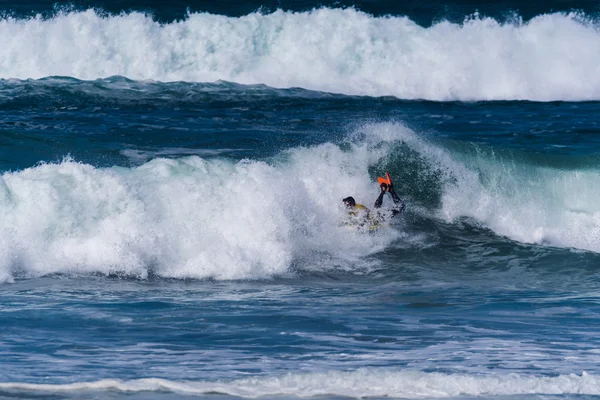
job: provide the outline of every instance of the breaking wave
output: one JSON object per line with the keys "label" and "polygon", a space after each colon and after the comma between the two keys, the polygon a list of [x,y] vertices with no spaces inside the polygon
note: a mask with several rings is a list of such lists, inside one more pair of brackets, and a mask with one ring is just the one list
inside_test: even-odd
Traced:
{"label": "breaking wave", "polygon": [[65,76],[88,80],[118,75],[137,80],[208,82],[222,80],[245,84],[263,84],[278,88],[301,87],[306,89],[354,95],[381,96],[389,95],[404,99],[457,100],[600,100],[600,59],[600,36],[598,23],[584,14],[555,14],[540,15],[526,22],[517,18],[507,22],[476,16],[467,19],[461,24],[442,21],[429,27],[422,27],[406,17],[377,17],[352,9],[321,8],[308,12],[277,11],[269,14],[255,13],[240,17],[229,17],[204,13],[190,13],[185,20],[160,24],[147,15],[135,12],[118,15],[102,15],[93,10],[62,12],[47,20],[41,17],[22,19],[6,17],[0,21],[0,78],[36,79],[52,76]]}

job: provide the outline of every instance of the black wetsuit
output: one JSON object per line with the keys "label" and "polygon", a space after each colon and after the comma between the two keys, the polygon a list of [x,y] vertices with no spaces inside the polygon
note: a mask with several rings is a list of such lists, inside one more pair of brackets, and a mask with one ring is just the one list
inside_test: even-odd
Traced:
{"label": "black wetsuit", "polygon": [[[401,213],[405,208],[405,204],[398,196],[391,186],[388,191],[391,195],[394,202],[394,206],[391,211],[392,213],[392,218],[396,215]],[[383,198],[386,192],[382,191],[375,202],[374,208],[379,208],[382,206]]]}

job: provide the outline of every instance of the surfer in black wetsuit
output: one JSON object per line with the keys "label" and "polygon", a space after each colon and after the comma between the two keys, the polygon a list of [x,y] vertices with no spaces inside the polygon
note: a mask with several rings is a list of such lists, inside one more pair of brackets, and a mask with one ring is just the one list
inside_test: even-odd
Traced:
{"label": "surfer in black wetsuit", "polygon": [[392,217],[396,215],[401,213],[405,208],[405,204],[399,197],[395,192],[392,185],[389,185],[385,183],[381,183],[380,188],[381,188],[381,192],[375,202],[374,208],[380,208],[383,202],[383,198],[386,192],[391,194],[394,204],[394,206],[391,211],[392,213]]}

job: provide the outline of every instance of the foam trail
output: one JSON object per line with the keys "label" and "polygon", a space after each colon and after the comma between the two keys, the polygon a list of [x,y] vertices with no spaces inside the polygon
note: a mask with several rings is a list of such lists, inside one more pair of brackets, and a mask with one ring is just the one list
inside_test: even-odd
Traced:
{"label": "foam trail", "polygon": [[269,14],[254,13],[237,18],[201,13],[190,14],[185,20],[162,25],[139,12],[105,17],[92,10],[62,13],[46,20],[41,18],[21,19],[6,18],[0,21],[0,78],[39,78],[51,76],[68,76],[86,80],[119,75],[138,80],[209,82],[223,80],[246,84],[265,84],[277,88],[300,87],[313,90],[348,94],[376,96],[391,95],[406,99],[469,100],[525,99],[534,100],[600,100],[600,31],[597,21],[580,14],[543,14],[525,23],[518,21],[502,23],[490,18],[472,18],[459,25],[444,21],[427,28],[422,27],[405,17],[376,17],[351,9],[322,9],[300,13],[279,11]]}
{"label": "foam trail", "polygon": [[71,392],[97,390],[104,391],[138,392],[167,391],[185,394],[202,394],[217,393],[250,398],[258,398],[268,396],[285,396],[304,397],[327,396],[345,396],[353,398],[378,397],[405,398],[444,398],[460,396],[557,395],[573,394],[582,395],[600,395],[600,377],[584,373],[580,375],[571,374],[552,377],[543,377],[517,374],[503,375],[477,375],[426,373],[415,371],[393,371],[373,369],[361,369],[351,372],[332,371],[323,373],[291,374],[275,377],[258,377],[225,382],[178,382],[161,379],[143,379],[130,381],[108,380],[67,384],[55,384],[0,383],[0,390],[47,392]]}

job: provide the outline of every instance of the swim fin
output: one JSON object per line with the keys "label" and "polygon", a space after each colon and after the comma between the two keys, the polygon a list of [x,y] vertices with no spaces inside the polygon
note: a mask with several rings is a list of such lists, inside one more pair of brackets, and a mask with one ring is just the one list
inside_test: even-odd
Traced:
{"label": "swim fin", "polygon": [[386,172],[386,178],[380,177],[377,178],[380,185],[383,183],[385,183],[389,186],[393,185],[392,184],[392,181],[390,176],[388,172]]}

